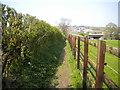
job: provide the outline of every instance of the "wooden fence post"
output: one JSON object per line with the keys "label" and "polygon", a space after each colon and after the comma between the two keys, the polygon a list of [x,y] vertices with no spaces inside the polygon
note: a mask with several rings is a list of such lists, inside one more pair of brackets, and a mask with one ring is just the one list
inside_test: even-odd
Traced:
{"label": "wooden fence post", "polygon": [[71,34],[69,40],[70,46],[71,48]]}
{"label": "wooden fence post", "polygon": [[96,84],[95,88],[102,88],[103,76],[104,72],[103,74],[104,70],[104,64],[105,52],[106,46],[105,41],[100,40],[98,44],[98,54],[97,59],[96,72]]}
{"label": "wooden fence post", "polygon": [[77,69],[80,69],[80,37],[78,37],[78,51],[77,64]]}
{"label": "wooden fence post", "polygon": [[70,35],[69,33],[68,37],[69,45],[70,43]]}
{"label": "wooden fence post", "polygon": [[71,34],[71,52],[72,50],[72,44],[73,44],[72,40],[73,38]]}
{"label": "wooden fence post", "polygon": [[72,50],[72,35],[70,35],[70,42],[71,52]]}
{"label": "wooden fence post", "polygon": [[75,44],[74,46],[75,42],[74,39],[75,41],[74,37],[75,38],[73,35],[73,55],[75,60],[74,51],[75,46],[74,48]]}
{"label": "wooden fence post", "polygon": [[72,44],[71,42],[72,48],[72,53],[74,56],[73,52],[74,54],[74,38],[72,34]]}
{"label": "wooden fence post", "polygon": [[76,59],[76,36],[74,36],[74,59]]}
{"label": "wooden fence post", "polygon": [[87,68],[88,56],[88,38],[86,36],[84,39],[84,60],[83,73],[83,88],[86,88],[86,84],[87,74]]}

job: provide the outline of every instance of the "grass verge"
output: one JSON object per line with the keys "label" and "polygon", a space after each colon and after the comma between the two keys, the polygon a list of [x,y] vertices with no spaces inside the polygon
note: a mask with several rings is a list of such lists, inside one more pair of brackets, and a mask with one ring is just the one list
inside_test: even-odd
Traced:
{"label": "grass verge", "polygon": [[67,49],[66,47],[66,53],[67,53],[69,57],[67,58],[68,60],[69,66],[70,64],[71,72],[71,83],[70,81],[71,85],[70,88],[82,88],[82,79],[80,75],[80,70],[77,69],[77,66],[76,61],[73,56],[71,50],[70,46],[68,42],[69,41],[66,41],[66,45]]}

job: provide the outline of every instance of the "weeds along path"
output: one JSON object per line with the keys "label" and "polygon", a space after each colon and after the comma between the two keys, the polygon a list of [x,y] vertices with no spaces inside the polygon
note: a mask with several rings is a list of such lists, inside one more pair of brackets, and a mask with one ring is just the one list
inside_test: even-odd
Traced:
{"label": "weeds along path", "polygon": [[66,45],[65,48],[63,50],[59,59],[59,65],[60,65],[57,72],[56,71],[57,82],[57,86],[56,84],[55,88],[68,88],[70,85],[70,81],[71,77],[70,79],[71,75],[70,77],[71,73],[71,69],[69,63],[68,65],[68,61],[67,57],[68,59],[68,54],[66,52]]}

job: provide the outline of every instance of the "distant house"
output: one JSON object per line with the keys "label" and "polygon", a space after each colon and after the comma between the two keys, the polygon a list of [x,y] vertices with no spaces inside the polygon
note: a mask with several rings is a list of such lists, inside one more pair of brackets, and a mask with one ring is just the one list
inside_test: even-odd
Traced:
{"label": "distant house", "polygon": [[84,32],[84,30],[88,29],[88,27],[82,26],[71,26],[72,31],[75,32]]}
{"label": "distant house", "polygon": [[[104,39],[103,36],[105,34],[104,30],[100,29],[102,30],[98,29],[98,30],[90,28],[91,27],[85,26],[77,26],[73,25],[75,26],[68,26],[68,30],[70,30],[68,32],[74,33],[78,33],[82,32],[83,33],[88,34],[89,39]],[[59,26],[56,27],[59,28]]]}
{"label": "distant house", "polygon": [[102,40],[103,38],[101,37],[105,34],[90,34],[88,35],[89,39],[97,39]]}

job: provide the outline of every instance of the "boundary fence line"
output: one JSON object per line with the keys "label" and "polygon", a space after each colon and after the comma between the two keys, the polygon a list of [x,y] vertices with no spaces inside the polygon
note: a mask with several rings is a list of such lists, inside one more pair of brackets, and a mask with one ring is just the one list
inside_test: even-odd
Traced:
{"label": "boundary fence line", "polygon": [[[95,86],[93,87],[98,88],[102,88],[103,81],[107,87],[110,88],[118,88],[118,86],[109,78],[105,75],[104,71],[104,67],[105,63],[104,62],[105,56],[106,46],[106,42],[101,40],[99,40],[98,44],[94,44],[98,50],[97,49],[97,54],[96,58],[97,56],[96,68],[95,66],[92,61],[92,60],[89,59],[88,54],[89,53],[88,50],[88,45],[92,45],[88,42],[88,40],[89,42],[88,37],[84,37],[80,35],[74,34],[69,34],[67,38],[69,42],[71,49],[71,50],[73,54],[75,60],[76,58],[77,62],[77,69],[84,68],[82,69],[83,71],[81,72],[84,72],[80,75],[82,75],[83,82],[82,85],[83,83],[83,88],[87,88],[87,79],[89,79],[90,84],[94,84]],[[86,70],[90,69],[88,67],[88,63],[91,67],[96,73],[96,78],[94,75],[95,79],[95,83],[92,83],[92,81],[88,74],[88,71]],[[80,45],[81,41],[84,43],[84,49],[82,53],[82,50],[79,48],[83,47]],[[92,71],[90,71],[91,73],[91,75],[93,75]],[[83,60],[80,59],[83,57]],[[83,62],[83,66],[82,64],[81,62]]]}

